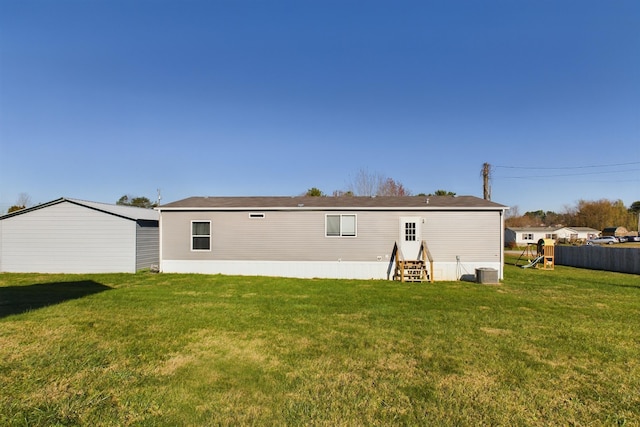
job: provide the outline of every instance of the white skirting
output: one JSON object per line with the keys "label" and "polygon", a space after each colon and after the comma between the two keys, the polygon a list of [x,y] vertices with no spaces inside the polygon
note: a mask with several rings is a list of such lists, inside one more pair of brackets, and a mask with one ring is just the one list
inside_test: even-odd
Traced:
{"label": "white skirting", "polygon": [[[162,260],[160,268],[163,273],[187,273],[262,276],[308,278],[366,279],[391,279],[393,275],[393,269],[388,277],[389,262],[376,262],[301,261],[236,261]],[[433,276],[436,281],[456,281],[474,274],[476,268],[494,268],[498,270],[501,280],[503,270],[500,263],[490,262],[457,264],[459,263],[435,262]]]}
{"label": "white skirting", "polygon": [[218,261],[168,260],[163,260],[161,264],[161,271],[167,273],[190,273],[261,276],[291,277],[302,278],[340,278],[363,279],[387,279],[388,262],[353,262],[319,261]]}

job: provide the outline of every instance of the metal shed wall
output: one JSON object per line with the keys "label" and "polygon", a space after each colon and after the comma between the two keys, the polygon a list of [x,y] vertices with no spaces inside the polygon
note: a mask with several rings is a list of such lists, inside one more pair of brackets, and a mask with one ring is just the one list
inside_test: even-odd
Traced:
{"label": "metal shed wall", "polygon": [[136,272],[136,221],[123,218],[65,201],[1,220],[0,239],[0,271],[9,272],[76,273],[122,272]]}
{"label": "metal shed wall", "polygon": [[154,264],[156,267],[159,263],[159,230],[158,221],[138,220],[136,224],[136,271],[151,268]]}

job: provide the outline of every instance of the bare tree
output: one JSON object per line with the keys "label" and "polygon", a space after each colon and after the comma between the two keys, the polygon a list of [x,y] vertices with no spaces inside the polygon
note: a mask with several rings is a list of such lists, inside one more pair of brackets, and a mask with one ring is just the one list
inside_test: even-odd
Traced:
{"label": "bare tree", "polygon": [[531,219],[525,215],[521,215],[519,211],[519,206],[515,205],[510,207],[510,208],[505,214],[505,226],[510,227],[521,227],[530,226]]}
{"label": "bare tree", "polygon": [[353,180],[348,187],[348,191],[357,196],[375,196],[379,187],[380,187],[383,181],[383,176],[379,173],[371,173],[367,170],[361,168],[356,174]]}
{"label": "bare tree", "polygon": [[32,204],[31,197],[26,193],[20,193],[17,200],[16,204],[24,207],[28,207]]}
{"label": "bare tree", "polygon": [[410,191],[405,188],[402,183],[398,182],[391,178],[386,178],[379,172],[373,173],[361,168],[356,174],[353,180],[348,186],[346,194],[358,196],[406,196],[411,195]]}

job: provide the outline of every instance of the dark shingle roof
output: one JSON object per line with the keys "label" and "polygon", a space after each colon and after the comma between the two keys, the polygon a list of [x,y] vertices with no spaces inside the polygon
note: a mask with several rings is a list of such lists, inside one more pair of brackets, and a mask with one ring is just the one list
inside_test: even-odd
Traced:
{"label": "dark shingle roof", "polygon": [[162,210],[187,210],[191,209],[202,210],[206,209],[223,210],[254,209],[272,209],[276,210],[287,209],[345,209],[349,210],[358,209],[372,209],[395,210],[402,209],[417,210],[437,210],[441,209],[462,210],[470,209],[491,210],[508,209],[504,205],[472,196],[432,196],[380,197],[357,197],[353,196],[331,197],[311,197],[307,196],[291,197],[192,197],[163,205],[157,209]]}

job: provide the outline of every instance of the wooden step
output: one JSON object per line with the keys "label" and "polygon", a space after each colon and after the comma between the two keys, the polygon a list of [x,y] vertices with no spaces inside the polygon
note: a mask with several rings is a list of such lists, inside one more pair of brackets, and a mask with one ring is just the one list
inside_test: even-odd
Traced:
{"label": "wooden step", "polygon": [[425,263],[421,260],[407,260],[400,263],[401,265],[396,266],[396,269],[394,275],[394,280],[397,280],[405,282],[421,282],[428,279],[429,277],[425,267]]}

